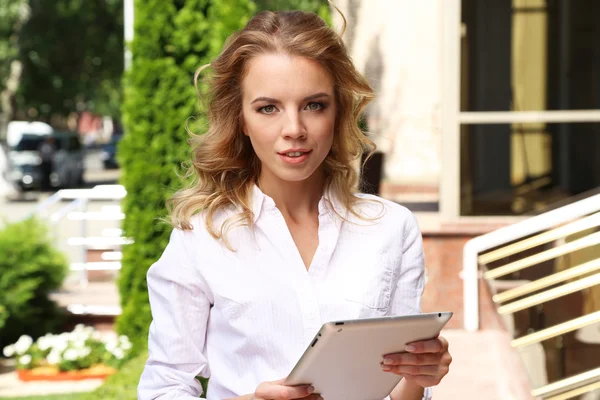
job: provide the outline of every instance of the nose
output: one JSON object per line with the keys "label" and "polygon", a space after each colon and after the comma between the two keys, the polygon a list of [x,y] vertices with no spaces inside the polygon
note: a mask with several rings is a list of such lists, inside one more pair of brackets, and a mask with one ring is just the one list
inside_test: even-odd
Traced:
{"label": "nose", "polygon": [[286,139],[300,139],[306,137],[306,130],[303,124],[298,112],[295,112],[288,114],[287,119],[284,126],[283,125],[282,134]]}

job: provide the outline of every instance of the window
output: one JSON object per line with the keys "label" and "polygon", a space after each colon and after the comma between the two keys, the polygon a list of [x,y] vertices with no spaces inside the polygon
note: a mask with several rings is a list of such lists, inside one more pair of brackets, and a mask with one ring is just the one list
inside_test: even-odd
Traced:
{"label": "window", "polygon": [[444,165],[441,183],[441,210],[446,217],[504,215],[519,215],[537,212],[546,207],[600,187],[600,103],[600,24],[596,24],[596,16],[600,14],[600,2],[593,0],[501,0],[495,1],[451,0],[444,3],[444,130]]}

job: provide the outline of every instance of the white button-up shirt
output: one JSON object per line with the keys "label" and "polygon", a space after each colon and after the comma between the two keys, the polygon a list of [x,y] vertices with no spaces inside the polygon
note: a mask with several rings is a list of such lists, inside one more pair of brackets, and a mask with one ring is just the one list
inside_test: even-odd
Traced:
{"label": "white button-up shirt", "polygon": [[[205,227],[202,215],[193,216],[193,231],[173,230],[169,243],[161,257],[148,271],[147,279],[153,320],[149,335],[149,357],[139,384],[138,400],[196,400],[203,390],[195,376],[210,377],[206,399],[223,399],[253,393],[261,382],[278,380],[287,376],[323,323],[334,320],[419,313],[424,281],[424,267],[421,235],[415,217],[405,207],[371,195],[358,194],[363,200],[356,209],[367,217],[382,217],[376,220],[362,220],[347,212],[333,196],[325,194],[319,202],[318,247],[308,271],[305,266],[284,219],[272,200],[255,186],[252,199],[254,227],[235,227],[229,231],[228,238],[235,252],[210,236]],[[217,226],[234,213],[233,209],[218,211],[215,221]],[[334,209],[346,218],[346,222],[335,213]]]}

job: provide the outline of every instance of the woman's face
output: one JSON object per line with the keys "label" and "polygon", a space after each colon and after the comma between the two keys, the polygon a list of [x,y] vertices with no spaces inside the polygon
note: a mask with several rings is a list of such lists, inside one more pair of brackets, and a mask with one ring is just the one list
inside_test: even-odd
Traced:
{"label": "woman's face", "polygon": [[327,72],[315,62],[306,58],[277,54],[265,54],[253,58],[249,63],[247,73],[242,82],[243,100],[243,132],[249,137],[255,152],[261,162],[261,182],[267,180],[296,182],[306,180],[320,172],[320,167],[330,150],[333,142],[336,110],[335,105],[333,81]]}

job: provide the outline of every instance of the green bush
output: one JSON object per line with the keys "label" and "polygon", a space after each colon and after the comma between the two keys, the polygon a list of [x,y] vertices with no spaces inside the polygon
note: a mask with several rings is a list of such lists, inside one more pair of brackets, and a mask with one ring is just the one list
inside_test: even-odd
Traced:
{"label": "green bush", "polygon": [[50,292],[60,287],[68,272],[68,265],[66,257],[54,248],[49,237],[47,227],[38,220],[32,218],[21,222],[6,225],[0,233],[0,348],[15,342],[22,335],[28,335],[35,338],[58,329],[63,320],[64,315],[48,297]]}

